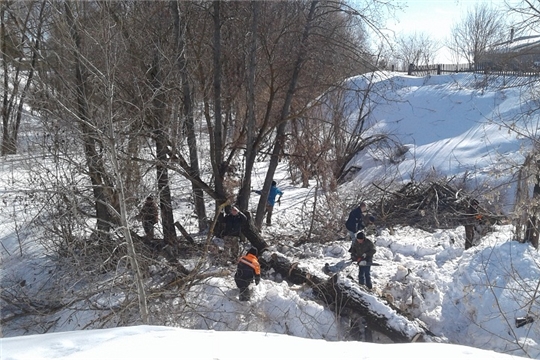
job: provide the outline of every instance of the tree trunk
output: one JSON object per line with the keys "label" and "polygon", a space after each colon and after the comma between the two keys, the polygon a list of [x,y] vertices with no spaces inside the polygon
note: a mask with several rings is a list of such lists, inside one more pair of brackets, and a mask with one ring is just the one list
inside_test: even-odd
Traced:
{"label": "tree trunk", "polygon": [[539,225],[538,216],[540,212],[538,203],[540,200],[540,185],[538,179],[534,186],[532,200],[532,207],[528,210],[530,213],[528,217],[527,226],[525,236],[525,241],[530,242],[532,246],[536,249],[538,249],[539,241]]}
{"label": "tree trunk", "polygon": [[[6,10],[8,3],[3,1],[0,5],[0,38],[1,56],[2,62],[3,84],[2,109],[2,122],[3,136],[5,137],[7,133],[7,128],[9,121],[9,116],[8,105],[9,101],[8,90],[10,88],[9,83],[9,64],[7,52],[7,38],[5,22],[5,18]],[[3,155],[4,151],[2,148],[1,152]],[[4,140],[1,142],[4,143]]]}
{"label": "tree trunk", "polygon": [[[143,324],[149,324],[148,309],[147,300],[143,276],[138,263],[135,247],[128,220],[128,214],[126,206],[126,199],[124,191],[124,185],[125,181],[122,177],[117,155],[113,122],[113,118],[112,115],[109,119],[109,140],[110,138],[109,148],[110,156],[114,171],[114,175],[118,186],[119,206],[119,212],[117,216],[120,220],[121,227],[125,237],[126,241],[128,256],[132,270],[135,275],[135,282],[137,290],[139,310]],[[113,100],[113,94],[108,98]],[[114,108],[110,103],[110,109]],[[112,207],[111,212],[116,211]]]}
{"label": "tree trunk", "polygon": [[257,37],[257,30],[259,11],[260,5],[258,1],[251,1],[252,11],[252,16],[249,61],[248,70],[248,77],[247,81],[248,89],[247,110],[248,110],[246,127],[247,131],[245,162],[245,169],[243,179],[238,198],[238,204],[242,211],[247,211],[251,188],[251,179],[257,148],[255,141],[255,130],[256,126],[255,109],[255,85],[256,63]]}
{"label": "tree trunk", "polygon": [[264,184],[258,205],[255,222],[257,229],[261,227],[265,212],[266,203],[269,192],[280,157],[284,147],[285,139],[286,119],[289,115],[292,99],[295,92],[302,66],[305,60],[307,44],[318,1],[312,1],[300,45],[301,49],[296,60],[292,76],[282,109],[276,133],[276,138]]}
{"label": "tree trunk", "polygon": [[[181,14],[179,7],[179,0],[171,2],[171,6],[175,17],[174,22],[177,50],[177,64],[181,77],[181,84],[183,96],[183,114],[185,118],[185,128],[189,147],[190,163],[190,175],[194,177],[199,177],[200,173],[197,149],[198,149],[195,132],[193,105],[193,100],[191,94],[191,90],[188,78],[186,53],[184,37],[186,31],[181,29],[181,25],[185,30],[185,25],[182,24]],[[204,200],[203,191],[196,182],[192,182],[192,188],[194,199],[195,210],[198,220],[199,231],[203,231],[208,227],[206,211]]]}
{"label": "tree trunk", "polygon": [[[211,156],[213,172],[215,184],[215,190],[219,195],[220,198],[226,198],[224,186],[223,182],[224,178],[225,170],[223,166],[223,144],[222,121],[221,92],[221,55],[221,8],[220,1],[213,1],[213,18],[214,22],[213,43],[213,63],[214,67],[213,78],[214,102],[214,136],[211,145]],[[217,209],[220,204],[215,204]]]}
{"label": "tree trunk", "polygon": [[75,21],[69,2],[63,3],[66,11],[66,19],[70,30],[70,34],[75,45],[73,53],[75,69],[75,85],[77,106],[76,110],[76,114],[79,120],[84,146],[84,151],[92,186],[94,197],[99,237],[107,237],[113,220],[108,210],[107,205],[108,201],[105,190],[105,170],[102,157],[96,149],[96,142],[97,136],[95,130],[90,122],[86,91],[85,85],[88,81],[84,67],[81,62],[80,55],[81,41],[78,27]]}
{"label": "tree trunk", "polygon": [[259,256],[260,255],[268,249],[268,245],[265,241],[261,236],[257,228],[254,224],[249,212],[244,212],[244,213],[248,219],[247,223],[245,225],[242,230],[242,233],[254,247],[258,249]]}
{"label": "tree trunk", "polygon": [[[2,127],[3,133],[1,151],[1,155],[17,154],[17,147],[18,135],[24,107],[28,93],[33,82],[34,73],[37,62],[38,53],[42,36],[42,27],[44,19],[45,1],[43,1],[40,8],[34,35],[32,36],[34,43],[30,44],[30,36],[28,36],[28,26],[33,10],[33,3],[29,3],[28,11],[25,19],[18,19],[21,33],[20,47],[30,47],[32,52],[31,65],[29,71],[26,73],[25,86],[19,94],[19,82],[22,82],[20,75],[25,60],[24,55],[21,51],[18,61],[8,62],[7,42],[8,42],[5,25],[5,12],[10,3],[5,2],[1,5],[0,14],[0,40],[2,53],[4,80],[4,89],[2,119]],[[8,75],[12,73],[11,66],[15,66],[16,70],[15,83],[9,86]],[[14,119],[12,115],[16,105],[18,103]],[[8,101],[8,96],[10,87],[13,90]]]}
{"label": "tree trunk", "polygon": [[19,95],[18,92],[18,81],[20,69],[17,68],[15,80],[10,84],[9,76],[13,71],[12,66],[15,62],[10,60],[8,53],[7,48],[9,42],[6,27],[7,15],[7,10],[10,4],[7,2],[2,2],[0,5],[0,39],[2,59],[3,85],[2,108],[2,140],[0,152],[2,156],[8,155],[16,153],[16,139],[13,138],[10,130],[13,116],[14,103]]}
{"label": "tree trunk", "polygon": [[420,321],[408,319],[400,310],[383,299],[379,298],[374,294],[363,291],[359,286],[348,281],[341,281],[338,274],[326,279],[310,273],[297,263],[293,263],[288,259],[274,252],[271,257],[270,263],[266,264],[261,259],[261,265],[271,267],[289,281],[295,284],[306,284],[313,288],[315,294],[327,304],[339,307],[341,310],[347,309],[366,319],[369,328],[383,334],[396,343],[422,341],[425,337],[435,336]]}
{"label": "tree trunk", "polygon": [[164,241],[171,245],[176,243],[176,230],[174,224],[174,219],[172,209],[172,198],[169,183],[168,170],[167,166],[169,151],[167,137],[165,130],[165,104],[164,95],[162,87],[162,74],[160,62],[160,52],[158,48],[154,48],[154,54],[153,67],[149,73],[152,85],[156,94],[153,101],[154,109],[154,118],[152,123],[154,139],[156,144],[156,150],[157,162],[156,166],[158,187],[160,203],[160,209]]}

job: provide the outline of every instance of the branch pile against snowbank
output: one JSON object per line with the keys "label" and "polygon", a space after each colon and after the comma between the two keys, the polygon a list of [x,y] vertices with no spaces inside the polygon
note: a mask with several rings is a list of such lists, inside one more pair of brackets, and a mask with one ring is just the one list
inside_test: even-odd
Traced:
{"label": "branch pile against snowbank", "polygon": [[[470,222],[471,215],[469,209],[471,202],[473,198],[464,192],[455,188],[449,182],[441,181],[427,182],[422,184],[413,182],[409,182],[397,191],[391,191],[378,187],[383,193],[379,202],[373,205],[373,209],[378,213],[378,222],[388,227],[399,225],[407,225],[429,231],[442,228],[453,228]],[[503,220],[504,216],[498,215],[480,207],[479,210],[485,219],[492,224]]]}

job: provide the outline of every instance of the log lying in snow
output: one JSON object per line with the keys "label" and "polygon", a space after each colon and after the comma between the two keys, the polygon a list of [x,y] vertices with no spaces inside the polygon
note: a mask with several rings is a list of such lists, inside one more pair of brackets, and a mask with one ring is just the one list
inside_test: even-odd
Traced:
{"label": "log lying in snow", "polygon": [[268,245],[262,237],[250,218],[248,218],[248,222],[242,227],[242,232],[245,237],[254,247],[258,249],[259,255],[268,249]]}
{"label": "log lying in snow", "polygon": [[268,265],[272,267],[275,271],[294,284],[306,284],[312,287],[316,295],[329,304],[352,311],[365,318],[369,328],[385,335],[391,340],[398,343],[422,341],[427,337],[435,336],[420,321],[408,319],[400,310],[388,303],[387,299],[382,299],[375,294],[364,291],[359,285],[347,279],[343,279],[337,274],[329,278],[316,276],[310,273],[297,263],[293,263],[282,255],[273,253]]}
{"label": "log lying in snow", "polygon": [[433,334],[422,324],[418,321],[409,319],[398,311],[395,307],[389,305],[387,301],[377,296],[376,294],[363,291],[359,285],[347,279],[342,279],[337,274],[315,288],[314,289],[315,293],[321,298],[336,305],[353,311],[362,316],[366,320],[368,328],[382,333],[395,342],[409,342],[422,341],[426,335],[432,336]]}

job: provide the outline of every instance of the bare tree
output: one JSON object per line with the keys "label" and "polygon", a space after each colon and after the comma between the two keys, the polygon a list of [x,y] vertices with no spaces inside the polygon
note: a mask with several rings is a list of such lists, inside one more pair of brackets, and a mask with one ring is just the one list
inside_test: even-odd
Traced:
{"label": "bare tree", "polygon": [[[502,126],[521,137],[529,139],[532,145],[530,151],[516,173],[517,181],[514,211],[514,220],[516,239],[522,242],[527,242],[537,249],[539,245],[540,222],[540,139],[534,126],[531,131],[528,125],[522,126],[517,124],[521,123],[526,124],[530,123],[536,124],[535,118],[539,108],[535,107],[517,116],[509,122],[502,122]],[[524,0],[519,2],[508,5],[511,14],[517,15],[518,20],[512,29],[513,33],[537,32],[540,24],[540,0]],[[539,97],[537,89],[537,81],[533,80],[530,84],[531,88],[528,94],[532,94],[535,104]]]}
{"label": "bare tree", "polygon": [[44,1],[40,3],[35,1],[21,2],[1,1],[0,6],[0,50],[2,63],[3,85],[2,108],[1,112],[2,124],[2,134],[1,155],[8,155],[17,153],[17,143],[19,130],[24,111],[23,107],[27,101],[33,80],[43,35],[44,13],[46,6]]}
{"label": "bare tree", "polygon": [[[190,166],[193,172],[193,176],[198,177],[200,173],[197,141],[195,128],[194,109],[194,101],[191,88],[187,63],[187,51],[185,42],[187,25],[186,14],[182,13],[179,1],[171,1],[171,6],[174,16],[174,26],[177,48],[177,60],[178,70],[180,74],[183,108],[183,115],[185,119],[185,127],[189,151]],[[206,215],[206,211],[202,189],[193,181],[192,187],[196,212],[199,223],[199,230],[202,231],[207,228]]]}
{"label": "bare tree", "polygon": [[300,72],[305,61],[308,37],[309,38],[315,15],[317,9],[318,1],[312,1],[310,5],[308,14],[307,14],[300,44],[301,49],[297,55],[284,101],[279,119],[279,124],[276,130],[275,142],[273,148],[269,166],[266,176],[260,199],[258,204],[256,218],[255,222],[258,228],[261,226],[264,215],[264,210],[266,206],[266,202],[276,169],[285,144],[285,138],[286,120],[290,113],[290,108],[299,78]]}
{"label": "bare tree", "polygon": [[[247,207],[247,196],[250,189],[252,169],[257,154],[268,156],[276,138],[277,130],[282,122],[286,122],[305,111],[307,105],[312,101],[314,92],[320,94],[331,85],[368,68],[370,57],[362,46],[362,27],[352,21],[356,15],[346,12],[348,8],[335,2],[320,2],[311,36],[304,46],[298,47],[297,42],[302,41],[301,36],[309,3],[266,2],[258,4],[256,9],[248,3],[220,3],[220,9],[222,20],[220,28],[222,36],[228,40],[220,43],[221,55],[222,79],[220,88],[222,116],[218,117],[210,112],[218,98],[212,93],[210,84],[215,84],[215,78],[210,78],[209,74],[215,75],[215,52],[218,47],[209,41],[216,33],[210,33],[210,29],[215,29],[215,9],[203,3],[199,8],[199,16],[190,17],[194,22],[187,28],[190,33],[190,44],[196,45],[188,49],[192,54],[197,91],[201,95],[212,146],[218,146],[215,122],[220,118],[222,122],[220,134],[222,166],[218,170],[225,171],[236,168],[237,160],[245,149],[238,200],[242,208]],[[290,79],[294,71],[294,58],[301,50],[307,53],[297,80],[299,84],[292,94],[288,95]],[[233,202],[237,190],[224,187],[225,196]],[[282,119],[281,111],[289,95],[289,115]],[[280,157],[287,151],[285,142]],[[287,130],[289,125],[284,123],[282,130]],[[237,16],[239,12],[246,16]]]}
{"label": "bare tree", "polygon": [[505,40],[506,35],[508,31],[505,14],[485,3],[477,3],[472,9],[468,11],[464,18],[453,26],[451,32],[451,38],[447,45],[451,50],[460,54],[471,65],[479,63],[485,60],[485,54],[492,49],[493,46]]}
{"label": "bare tree", "polygon": [[95,208],[97,220],[98,238],[108,238],[112,223],[116,221],[109,211],[108,204],[114,204],[113,208],[117,206],[116,194],[109,174],[105,169],[105,164],[103,156],[99,149],[101,145],[99,138],[96,132],[99,127],[93,123],[90,107],[88,86],[90,74],[90,70],[84,63],[83,46],[81,32],[81,23],[76,20],[71,3],[64,3],[65,24],[69,32],[70,48],[72,59],[74,65],[70,91],[74,91],[75,99],[72,110],[79,124],[81,133],[88,172],[92,186],[95,202]]}
{"label": "bare tree", "polygon": [[433,64],[436,55],[440,45],[426,33],[418,33],[416,32],[408,35],[401,35],[396,39],[395,54],[395,58],[399,60],[403,68],[407,68],[411,64],[420,66]]}
{"label": "bare tree", "polygon": [[255,125],[256,127],[255,102],[256,95],[255,93],[256,69],[257,65],[256,58],[257,45],[258,41],[257,28],[259,20],[260,4],[256,1],[251,1],[252,14],[251,35],[249,42],[248,72],[247,77],[247,96],[246,105],[247,109],[246,122],[246,136],[245,169],[244,178],[238,196],[238,203],[241,209],[247,209],[251,187],[251,178],[256,155],[256,150]]}
{"label": "bare tree", "polygon": [[377,104],[374,99],[378,96],[375,87],[378,82],[374,73],[366,73],[329,90],[319,97],[317,104],[305,112],[302,117],[293,121],[293,132],[298,140],[291,147],[291,166],[297,166],[302,174],[302,183],[306,185],[306,176],[313,176],[317,174],[322,177],[325,172],[330,179],[322,182],[331,186],[324,186],[325,190],[331,190],[341,181],[345,178],[348,164],[358,152],[370,145],[383,142],[388,139],[386,134],[371,131],[376,122],[371,115],[374,108]]}
{"label": "bare tree", "polygon": [[540,0],[523,0],[515,3],[509,4],[508,3],[509,13],[518,15],[517,20],[515,24],[515,30],[519,32],[520,31],[529,31],[536,32],[540,27]]}

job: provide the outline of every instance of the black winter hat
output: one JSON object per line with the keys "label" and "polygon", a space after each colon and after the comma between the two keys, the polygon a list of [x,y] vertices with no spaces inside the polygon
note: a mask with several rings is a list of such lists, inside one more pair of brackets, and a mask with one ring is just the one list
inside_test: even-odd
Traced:
{"label": "black winter hat", "polygon": [[249,249],[247,253],[247,254],[251,254],[256,256],[258,255],[258,251],[257,248],[253,247]]}
{"label": "black winter hat", "polygon": [[364,233],[360,231],[360,232],[357,233],[356,236],[357,239],[365,239],[365,235]]}

